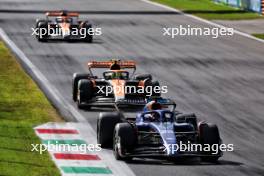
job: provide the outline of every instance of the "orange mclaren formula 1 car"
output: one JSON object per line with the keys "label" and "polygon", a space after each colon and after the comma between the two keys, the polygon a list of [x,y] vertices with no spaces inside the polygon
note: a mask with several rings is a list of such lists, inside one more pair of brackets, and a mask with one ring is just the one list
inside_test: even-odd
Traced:
{"label": "orange mclaren formula 1 car", "polygon": [[52,11],[46,13],[46,19],[37,19],[36,22],[36,29],[37,33],[36,36],[39,41],[43,42],[52,39],[74,40],[80,40],[85,41],[91,43],[93,40],[93,31],[92,24],[88,21],[80,21],[79,18],[79,14],[74,12],[60,11]]}
{"label": "orange mclaren formula 1 car", "polygon": [[[134,61],[129,61],[112,60],[108,61],[94,61],[88,62],[88,67],[89,73],[73,73],[72,88],[73,100],[76,102],[79,108],[89,108],[92,106],[118,106],[145,105],[148,98],[159,97],[162,92],[161,88],[158,81],[153,81],[151,75],[147,74],[135,75],[136,65]],[[102,76],[93,75],[92,68],[97,68],[97,73],[100,68],[108,69],[99,74]]]}

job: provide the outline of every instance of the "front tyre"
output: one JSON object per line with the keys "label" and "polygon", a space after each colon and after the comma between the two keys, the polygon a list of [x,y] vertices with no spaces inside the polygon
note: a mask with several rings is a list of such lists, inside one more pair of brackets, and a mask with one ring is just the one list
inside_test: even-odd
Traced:
{"label": "front tyre", "polygon": [[79,109],[85,109],[83,108],[89,109],[90,107],[90,106],[86,104],[92,97],[93,93],[93,86],[91,81],[86,79],[81,79],[78,83],[77,101],[77,105]]}
{"label": "front tyre", "polygon": [[219,150],[221,142],[221,140],[218,128],[215,124],[205,123],[203,123],[199,125],[199,134],[200,142],[203,146],[203,148],[206,146],[210,146],[210,150],[211,148],[212,150],[213,146],[218,145],[218,150],[216,154],[215,155],[215,151],[209,150],[211,151],[204,151],[201,153],[208,156],[205,156],[201,157],[201,160],[207,162],[217,162],[219,158],[222,154],[222,151]]}
{"label": "front tyre", "polygon": [[73,101],[77,102],[75,101],[77,101],[77,96],[78,84],[79,80],[84,79],[88,79],[90,75],[91,74],[85,73],[75,73],[73,74],[72,83],[72,97]]}
{"label": "front tyre", "polygon": [[135,144],[136,138],[135,132],[132,126],[128,123],[120,123],[116,125],[113,137],[113,151],[114,155],[117,160],[130,160],[133,158],[128,156],[125,154],[132,150]]}
{"label": "front tyre", "polygon": [[48,23],[45,21],[40,21],[38,22],[37,23],[36,27],[38,30],[38,35],[36,35],[36,36],[38,40],[38,41],[43,42],[47,42],[49,36],[48,33]]}

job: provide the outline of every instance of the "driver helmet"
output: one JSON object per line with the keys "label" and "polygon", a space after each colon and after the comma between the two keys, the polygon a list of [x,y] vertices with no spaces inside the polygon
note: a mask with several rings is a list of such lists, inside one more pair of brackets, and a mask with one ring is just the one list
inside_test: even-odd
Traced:
{"label": "driver helmet", "polygon": [[156,101],[150,101],[150,102],[146,104],[145,109],[146,110],[148,110],[149,111],[162,109],[162,105],[155,100]]}
{"label": "driver helmet", "polygon": [[67,11],[62,11],[61,14],[61,16],[67,16]]}
{"label": "driver helmet", "polygon": [[121,66],[119,65],[117,60],[116,59],[110,67],[110,70],[120,70],[121,68]]}

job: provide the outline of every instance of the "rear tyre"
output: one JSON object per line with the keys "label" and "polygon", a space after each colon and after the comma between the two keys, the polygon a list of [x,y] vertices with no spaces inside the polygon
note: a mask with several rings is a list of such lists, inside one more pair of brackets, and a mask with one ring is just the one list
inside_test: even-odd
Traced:
{"label": "rear tyre", "polygon": [[153,91],[158,89],[156,88],[159,87],[160,89],[160,85],[158,81],[154,81],[153,83],[152,81],[152,89],[153,87],[152,91],[153,89],[152,96],[156,97],[160,97],[161,96],[161,92],[159,91],[155,91],[157,92]]}
{"label": "rear tyre", "polygon": [[90,75],[91,74],[81,73],[75,73],[73,74],[72,83],[72,95],[73,101],[77,101],[77,94],[78,84],[79,80],[84,79],[88,79]]}
{"label": "rear tyre", "polygon": [[87,22],[86,21],[83,25],[83,28],[87,29],[86,30],[86,34],[84,40],[85,42],[92,43],[93,41],[93,35],[88,34],[87,30],[88,32],[90,28],[91,29],[92,28],[92,24],[90,24]]}
{"label": "rear tyre", "polygon": [[[145,87],[146,97],[159,97],[161,96],[160,85],[158,81],[156,81],[152,82],[151,80],[147,80]],[[151,87],[151,91],[153,92],[149,92],[149,90],[150,88],[148,87]],[[159,87],[159,89],[156,88]]]}
{"label": "rear tyre", "polygon": [[114,155],[117,160],[130,160],[133,158],[131,157],[126,155],[127,152],[131,151],[134,147],[136,139],[136,135],[134,130],[132,126],[128,123],[120,123],[118,124],[117,124],[114,131],[113,140],[113,151]]}
{"label": "rear tyre", "polygon": [[109,113],[109,112],[107,113],[101,113],[100,112],[99,117],[97,120],[97,140],[98,144],[101,144],[101,147],[104,148],[112,147],[113,141],[113,136],[115,125],[121,122],[121,114],[117,112],[113,112]]}
{"label": "rear tyre", "polygon": [[91,43],[93,42],[93,35],[87,35],[86,38],[86,42]]}
{"label": "rear tyre", "polygon": [[144,79],[152,80],[152,75],[148,74],[139,74],[137,75],[136,76],[135,74],[134,79],[139,80],[146,80]]}
{"label": "rear tyre", "polygon": [[86,79],[81,79],[78,83],[77,101],[77,104],[78,108],[82,109],[86,108],[84,109],[88,109],[91,107],[88,105],[86,105],[86,101],[87,102],[92,98],[93,92],[93,86],[91,81]]}
{"label": "rear tyre", "polygon": [[219,145],[221,144],[221,141],[219,132],[218,127],[214,124],[207,123],[203,123],[199,125],[200,141],[200,143],[204,146],[209,144],[211,150],[213,145],[218,145],[218,151],[215,155],[214,153],[213,155],[214,151],[202,152],[202,154],[208,155],[210,156],[207,156],[201,157],[201,160],[207,162],[217,162],[219,158],[222,153],[219,149]]}

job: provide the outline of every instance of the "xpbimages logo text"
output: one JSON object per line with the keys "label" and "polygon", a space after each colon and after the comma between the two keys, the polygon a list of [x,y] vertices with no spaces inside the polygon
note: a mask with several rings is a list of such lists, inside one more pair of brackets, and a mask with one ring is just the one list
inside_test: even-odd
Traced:
{"label": "xpbimages logo text", "polygon": [[31,151],[34,152],[38,152],[41,154],[42,154],[46,151],[51,152],[79,152],[82,154],[84,154],[88,152],[96,152],[101,151],[101,144],[61,144],[57,141],[54,143],[49,142],[46,144],[31,144]]}
{"label": "xpbimages logo text", "polygon": [[57,25],[55,27],[51,27],[49,26],[46,28],[31,28],[32,32],[31,36],[32,35],[38,36],[42,37],[47,35],[50,36],[68,36],[66,35],[74,36],[78,36],[82,39],[89,35],[98,36],[102,35],[102,29],[100,28],[79,28],[75,27],[69,28],[62,28]]}
{"label": "xpbimages logo text", "polygon": [[227,36],[225,37],[233,36],[234,34],[234,30],[233,28],[223,27],[199,27],[188,25],[178,25],[180,26],[170,27],[166,27],[162,28],[162,35],[170,38],[174,38],[178,36],[194,36],[194,37],[199,36],[212,37],[210,38],[216,39],[220,37]]}
{"label": "xpbimages logo text", "polygon": [[111,94],[146,94],[147,96],[151,96],[154,94],[163,94],[168,92],[168,87],[166,86],[129,86],[117,85],[115,86],[96,86],[98,90],[97,93],[98,94],[104,94],[107,96]]}
{"label": "xpbimages logo text", "polygon": [[164,144],[164,148],[165,147],[163,151],[167,151],[165,152],[171,151],[172,154],[174,154],[178,152],[200,152],[198,153],[205,152],[210,152],[213,154],[217,154],[223,152],[230,152],[234,151],[234,144],[223,144],[225,143],[219,144],[199,144],[193,143],[189,141],[187,143],[185,142],[180,141],[179,143],[175,144]]}

